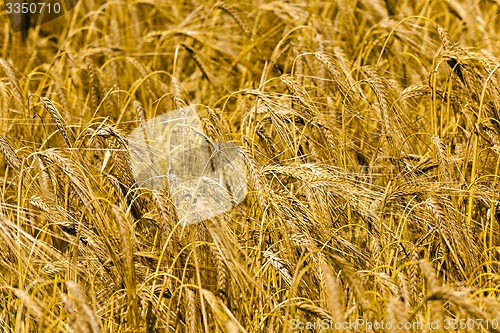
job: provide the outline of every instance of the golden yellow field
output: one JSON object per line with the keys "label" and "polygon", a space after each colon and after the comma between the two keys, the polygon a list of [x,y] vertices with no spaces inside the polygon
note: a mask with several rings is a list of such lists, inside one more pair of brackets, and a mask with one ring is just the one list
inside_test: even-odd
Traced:
{"label": "golden yellow field", "polygon": [[[500,332],[500,1],[460,0],[255,1],[81,0],[74,9],[52,22],[13,34],[2,4],[0,48],[0,327],[2,332],[441,332]],[[134,158],[146,168],[155,163],[147,153],[133,152],[128,137],[136,127],[145,134],[148,121],[190,105],[196,110],[203,142],[225,142],[240,148],[247,191],[242,201],[202,221],[186,225],[172,186],[182,187],[163,161],[154,166],[168,179],[162,187],[149,187],[138,181],[130,162]],[[182,198],[219,200],[208,186],[191,192],[187,186]],[[196,149],[191,149],[192,158],[201,158]]]}

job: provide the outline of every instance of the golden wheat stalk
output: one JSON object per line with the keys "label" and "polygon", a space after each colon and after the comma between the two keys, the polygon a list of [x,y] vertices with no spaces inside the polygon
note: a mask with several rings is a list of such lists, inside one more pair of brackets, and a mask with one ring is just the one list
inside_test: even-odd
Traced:
{"label": "golden wheat stalk", "polygon": [[7,162],[11,167],[14,171],[18,172],[20,170],[21,166],[21,160],[17,155],[14,149],[8,140],[4,137],[0,136],[0,152],[5,158]]}
{"label": "golden wheat stalk", "polygon": [[50,99],[43,97],[41,97],[42,104],[47,111],[48,111],[51,116],[52,120],[55,122],[56,126],[63,137],[68,147],[71,148],[73,147],[75,141],[75,137],[73,131],[67,126],[65,121],[61,115],[56,107]]}

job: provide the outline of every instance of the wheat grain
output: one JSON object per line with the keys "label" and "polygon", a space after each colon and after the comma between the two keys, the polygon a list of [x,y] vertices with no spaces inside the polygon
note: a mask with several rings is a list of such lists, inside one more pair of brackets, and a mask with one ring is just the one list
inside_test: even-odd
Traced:
{"label": "wheat grain", "polygon": [[41,97],[41,100],[44,107],[49,113],[52,119],[55,123],[59,131],[63,137],[68,147],[72,148],[75,141],[74,135],[72,131],[66,124],[66,123],[55,106],[52,101],[45,97]]}
{"label": "wheat grain", "polygon": [[215,5],[215,7],[220,9],[227,13],[235,21],[246,36],[249,37],[251,36],[251,32],[248,26],[237,12],[237,11],[232,8],[226,4],[222,2],[220,2]]}
{"label": "wheat grain", "polygon": [[17,155],[9,141],[5,138],[1,136],[0,137],[0,151],[6,159],[7,163],[11,166],[13,170],[17,172],[20,170],[21,166],[21,160]]}

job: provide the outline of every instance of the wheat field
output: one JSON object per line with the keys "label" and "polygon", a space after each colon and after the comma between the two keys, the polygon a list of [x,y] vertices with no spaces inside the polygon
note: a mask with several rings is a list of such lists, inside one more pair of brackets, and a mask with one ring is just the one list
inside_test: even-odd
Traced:
{"label": "wheat field", "polygon": [[[2,11],[0,53],[0,324],[2,332],[435,332],[500,332],[500,1],[467,0],[248,1],[85,0],[62,17],[22,33],[12,33],[6,14]],[[159,115],[193,105],[208,139],[240,146],[249,189],[242,201],[231,209],[195,224],[183,225],[169,189],[150,189],[135,180],[127,136]]]}

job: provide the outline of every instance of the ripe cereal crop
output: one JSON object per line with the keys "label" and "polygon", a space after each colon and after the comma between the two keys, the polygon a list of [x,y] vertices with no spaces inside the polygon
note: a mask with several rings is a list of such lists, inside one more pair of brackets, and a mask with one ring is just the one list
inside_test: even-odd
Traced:
{"label": "ripe cereal crop", "polygon": [[0,49],[0,332],[250,332],[500,332],[500,2],[463,0],[255,1],[231,1],[89,0],[78,2],[62,16],[20,32],[13,32],[4,7],[2,11]]}

